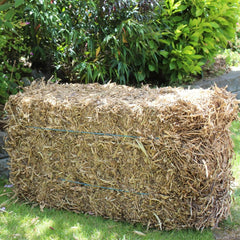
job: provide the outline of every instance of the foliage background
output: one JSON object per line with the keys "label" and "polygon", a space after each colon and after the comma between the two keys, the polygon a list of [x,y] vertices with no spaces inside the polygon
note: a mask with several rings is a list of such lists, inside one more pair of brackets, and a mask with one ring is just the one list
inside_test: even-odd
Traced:
{"label": "foliage background", "polygon": [[194,1],[186,0],[121,0],[89,0],[85,1],[69,0],[60,1],[56,0],[3,0],[0,4],[0,94],[0,102],[4,103],[10,94],[16,93],[20,87],[29,82],[32,70],[41,72],[45,75],[54,76],[64,82],[77,82],[84,83],[97,82],[104,83],[112,81],[122,84],[139,86],[143,83],[151,84],[160,86],[165,85],[176,85],[191,81],[191,76],[201,74],[202,66],[208,61],[212,61],[220,49],[227,47],[239,52],[239,30],[235,35],[239,13],[239,5],[238,0],[221,0],[217,1],[211,0],[207,1],[203,0]]}

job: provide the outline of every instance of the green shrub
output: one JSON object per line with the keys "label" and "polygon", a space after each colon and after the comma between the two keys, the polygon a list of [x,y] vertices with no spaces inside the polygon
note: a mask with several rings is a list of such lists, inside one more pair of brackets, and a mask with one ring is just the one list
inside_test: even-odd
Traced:
{"label": "green shrub", "polygon": [[63,73],[63,77],[76,82],[105,82],[111,80],[122,84],[139,83],[147,78],[154,71],[158,72],[158,60],[160,55],[157,44],[160,33],[154,32],[150,24],[144,23],[152,21],[155,14],[150,12],[157,3],[153,1],[152,4],[141,4],[136,1],[105,1],[103,7],[103,1],[63,1],[56,3],[54,1],[41,3],[38,1],[29,1],[26,11],[28,16],[28,21],[32,23],[25,30],[25,35],[30,37],[27,41],[32,48],[33,55],[32,60],[37,65],[47,61],[47,66],[51,65],[50,60],[57,71]]}
{"label": "green shrub", "polygon": [[[23,33],[25,43],[31,48],[32,56],[31,54],[30,60],[32,64],[32,68],[37,68],[38,70],[42,70],[46,71],[52,67],[54,59],[54,54],[58,52],[57,45],[58,41],[64,43],[66,35],[65,36],[61,33],[69,26],[61,26],[61,19],[55,5],[51,3],[52,1],[33,0],[29,0],[24,9],[24,14],[30,24],[24,28],[24,35]],[[66,31],[70,32],[70,29]]]}
{"label": "green shrub", "polygon": [[17,0],[13,2],[9,1],[0,5],[0,103],[4,104],[8,98],[10,94],[15,94],[24,83],[23,78],[24,76],[29,74],[31,70],[27,67],[26,67],[24,63],[30,52],[30,49],[24,42],[23,34],[22,29],[29,23],[18,17],[21,15],[23,0]]}
{"label": "green shrub", "polygon": [[201,72],[201,66],[208,60],[212,61],[220,48],[225,48],[229,40],[233,38],[235,33],[235,28],[239,11],[238,4],[238,0],[221,0],[217,1],[211,0],[207,1],[203,0],[194,1],[182,0],[178,1],[170,0],[165,0],[163,11],[158,20],[162,30],[163,39],[166,44],[164,50],[169,53],[164,59],[162,69],[166,75],[170,75],[171,83],[183,83],[185,75],[193,74],[197,74]]}
{"label": "green shrub", "polygon": [[156,84],[161,85],[163,82],[159,75],[163,74],[169,84],[180,84],[187,80],[187,75],[198,74],[202,71],[201,66],[208,60],[212,60],[221,47],[225,47],[228,41],[234,37],[238,11],[238,0],[221,0],[216,2],[212,0],[207,1],[203,0],[194,1],[186,0],[145,1],[129,0],[90,0],[86,1],[68,0],[58,1],[29,0],[24,11],[27,21],[31,23],[24,28],[24,41],[33,53],[31,60],[34,66],[57,72],[59,76],[67,81],[80,82],[103,82],[114,81],[118,83],[138,85],[142,83],[150,83],[150,80],[156,78]]}

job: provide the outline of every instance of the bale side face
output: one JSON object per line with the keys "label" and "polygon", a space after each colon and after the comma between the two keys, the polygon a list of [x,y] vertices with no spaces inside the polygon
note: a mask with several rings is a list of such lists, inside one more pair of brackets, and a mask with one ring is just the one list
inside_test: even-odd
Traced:
{"label": "bale side face", "polygon": [[108,218],[133,222],[168,230],[192,227],[199,229],[216,225],[229,214],[230,202],[230,185],[233,180],[230,163],[233,151],[228,127],[237,114],[238,104],[234,97],[223,89],[216,88],[212,90],[185,90],[177,88],[150,89],[146,87],[138,89],[110,84],[101,86],[97,84],[81,85],[61,85],[54,84],[29,87],[24,93],[12,96],[6,106],[9,116],[7,149],[11,159],[11,180],[19,197],[47,207],[63,208],[77,212],[89,212]]}

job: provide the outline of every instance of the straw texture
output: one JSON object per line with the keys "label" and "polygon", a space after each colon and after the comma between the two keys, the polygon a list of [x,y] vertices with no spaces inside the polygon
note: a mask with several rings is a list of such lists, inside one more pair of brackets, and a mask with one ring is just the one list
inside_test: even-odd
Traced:
{"label": "straw texture", "polygon": [[151,89],[145,86],[139,89],[111,84],[104,85],[94,84],[85,85],[75,84],[64,85],[37,83],[25,89],[24,93],[11,96],[5,107],[9,117],[7,130],[8,134],[7,150],[11,158],[11,170],[10,179],[19,198],[38,203],[42,207],[52,207],[93,214],[117,220],[124,220],[166,230],[188,228],[202,229],[211,226],[217,226],[218,222],[228,216],[231,202],[230,186],[233,179],[230,162],[233,152],[229,131],[230,122],[237,117],[238,103],[234,96],[224,89],[216,88],[205,90],[200,89],[186,90],[179,88],[163,88]]}

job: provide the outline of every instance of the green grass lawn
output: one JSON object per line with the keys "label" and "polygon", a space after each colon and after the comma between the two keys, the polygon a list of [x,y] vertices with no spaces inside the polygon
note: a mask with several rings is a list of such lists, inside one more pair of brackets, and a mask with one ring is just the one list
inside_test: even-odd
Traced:
{"label": "green grass lawn", "polygon": [[[234,148],[236,155],[236,159],[233,160],[233,174],[236,180],[236,185],[240,188],[240,154],[240,121],[234,121],[232,124],[231,129],[233,142],[234,142]],[[240,118],[240,113],[239,116]]]}
{"label": "green grass lawn", "polygon": [[[21,202],[16,202],[14,198],[10,199],[13,196],[12,189],[7,187],[7,180],[0,180],[0,240],[21,239],[37,240],[41,239],[48,240],[65,239],[72,240],[97,239],[128,240],[132,239],[183,240],[210,240],[215,238],[212,230],[207,229],[202,232],[192,230],[168,231],[170,232],[153,230],[148,231],[140,225],[135,226],[124,222],[117,222],[110,220],[106,220],[100,217],[74,213],[63,210],[47,209],[40,211],[39,207],[35,207]],[[233,173],[236,180],[236,184],[233,195],[234,199],[231,210],[231,217],[221,223],[220,226],[223,231],[233,230],[240,227],[240,143],[240,122],[234,122],[231,129],[234,134],[233,139],[235,146],[236,158],[233,162]]]}
{"label": "green grass lawn", "polygon": [[231,216],[225,221],[223,221],[222,226],[226,228],[231,228],[240,227],[240,121],[234,121],[231,127],[232,137],[234,144],[234,149],[236,156],[237,157],[233,159],[232,163],[233,175],[235,179],[235,183],[233,187],[234,192],[233,195],[233,202],[231,210]]}

